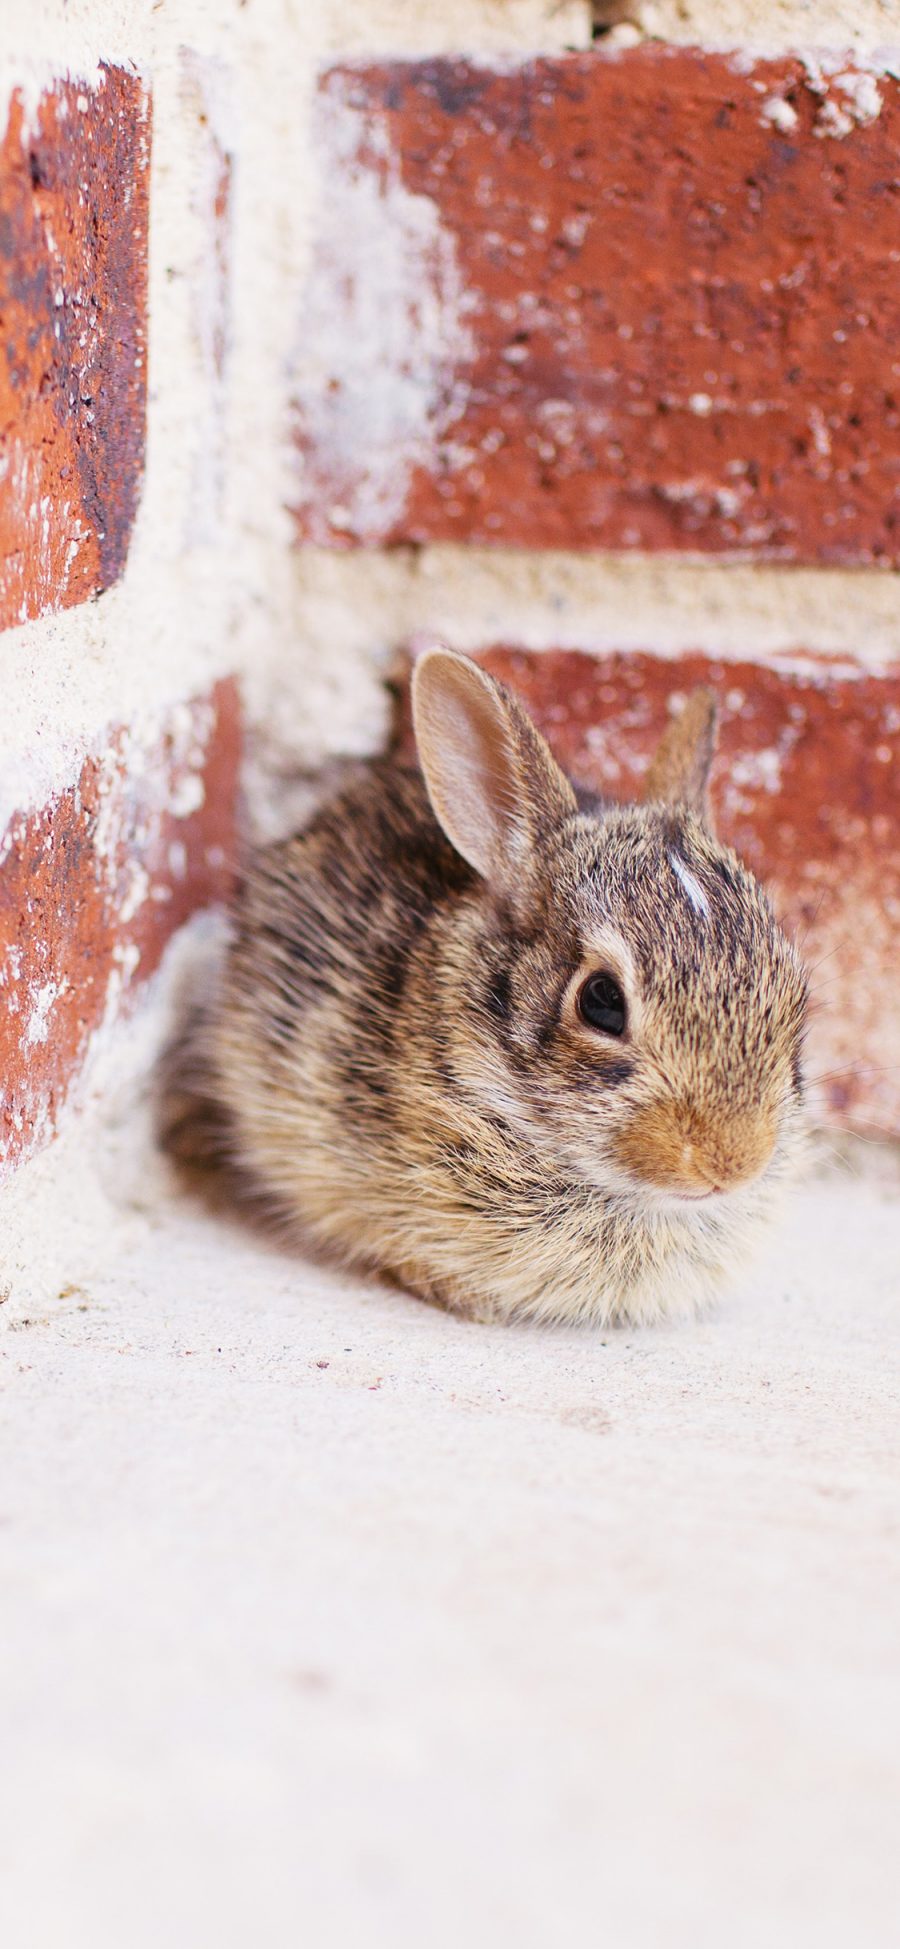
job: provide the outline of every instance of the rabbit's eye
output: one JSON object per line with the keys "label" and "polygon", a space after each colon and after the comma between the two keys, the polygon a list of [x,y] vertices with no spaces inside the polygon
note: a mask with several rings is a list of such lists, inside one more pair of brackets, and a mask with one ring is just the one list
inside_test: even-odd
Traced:
{"label": "rabbit's eye", "polygon": [[625,1030],[627,1015],[625,998],[617,981],[608,973],[593,973],[584,983],[578,997],[578,1006],[582,1019],[591,1027],[614,1036],[621,1036]]}

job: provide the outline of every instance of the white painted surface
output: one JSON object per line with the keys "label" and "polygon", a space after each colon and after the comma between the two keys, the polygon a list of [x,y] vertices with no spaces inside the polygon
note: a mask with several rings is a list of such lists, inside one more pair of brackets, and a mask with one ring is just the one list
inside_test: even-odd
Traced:
{"label": "white painted surface", "polygon": [[667,1331],[596,1336],[467,1326],[399,1295],[314,1271],[182,1207],[147,1222],[108,1273],[51,1302],[2,1340],[0,1443],[0,1690],[0,1930],[13,1949],[292,1946],[609,1944],[610,1949],[840,1949],[894,1945],[900,1890],[896,1813],[900,1796],[900,1431],[900,1213],[888,1190],[839,1180],[801,1196],[783,1239],[707,1324]]}
{"label": "white painted surface", "polygon": [[[326,453],[332,493],[323,503],[320,483],[299,478],[294,497],[316,539],[326,540],[331,529],[383,536],[403,513],[416,467],[430,466],[437,441],[465,407],[465,388],[457,405],[453,373],[475,359],[475,340],[466,323],[467,294],[457,262],[455,242],[432,199],[404,187],[386,116],[358,100],[352,76],[335,77],[318,107],[316,156],[319,191],[309,279],[295,364],[295,380],[305,436],[317,454]],[[356,293],[349,330],[345,292],[349,264]]]}

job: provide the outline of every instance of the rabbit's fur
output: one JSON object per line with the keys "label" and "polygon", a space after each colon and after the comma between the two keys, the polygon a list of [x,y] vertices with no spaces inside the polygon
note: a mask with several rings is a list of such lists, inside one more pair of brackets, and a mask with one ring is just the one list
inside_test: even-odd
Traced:
{"label": "rabbit's fur", "polygon": [[[698,691],[671,726],[649,774],[646,803],[623,807],[577,796],[523,710],[499,684],[465,658],[436,649],[418,664],[413,706],[423,777],[389,759],[364,766],[300,835],[256,852],[237,892],[221,985],[176,1052],[168,1114],[171,1140],[182,1155],[210,1150],[238,1165],[282,1224],[350,1265],[382,1271],[421,1295],[480,1318],[581,1322],[643,1321],[693,1306],[738,1256],[795,1162],[803,1129],[801,1052],[806,1006],[805,973],[752,875],[708,830],[704,797],[714,735],[714,700]],[[610,971],[628,1004],[625,1033],[611,1036],[583,1022],[577,996],[592,970]]]}

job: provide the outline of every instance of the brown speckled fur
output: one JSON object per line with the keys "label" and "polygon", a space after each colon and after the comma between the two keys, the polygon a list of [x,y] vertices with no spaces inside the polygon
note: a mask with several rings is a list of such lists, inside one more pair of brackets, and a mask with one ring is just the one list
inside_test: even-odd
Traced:
{"label": "brown speckled fur", "polygon": [[[575,1321],[642,1320],[693,1307],[740,1253],[794,1167],[802,1132],[801,1047],[806,1001],[804,972],[752,876],[706,829],[702,807],[712,743],[712,701],[699,692],[664,742],[651,774],[654,802],[625,808],[576,797],[527,719],[499,685],[450,652],[431,652],[418,685],[418,739],[433,802],[482,870],[468,863],[437,824],[422,777],[387,760],[364,766],[302,833],[251,858],[234,904],[231,939],[217,993],[200,1008],[169,1068],[168,1134],[183,1156],[211,1150],[237,1162],[281,1226],[349,1264],[387,1273],[416,1292],[474,1316]],[[578,988],[594,968],[613,970],[628,997],[628,1032],[617,1039],[585,1026],[576,1009]]]}

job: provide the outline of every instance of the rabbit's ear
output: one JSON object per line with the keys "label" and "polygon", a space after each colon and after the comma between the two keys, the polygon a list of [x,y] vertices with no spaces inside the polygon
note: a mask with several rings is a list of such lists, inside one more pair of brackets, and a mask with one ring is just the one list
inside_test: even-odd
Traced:
{"label": "rabbit's ear", "polygon": [[707,792],[710,770],[715,749],[718,715],[716,699],[708,688],[699,688],[691,693],[678,715],[672,718],[652,760],[644,782],[643,798],[647,802],[685,805],[708,824]]}
{"label": "rabbit's ear", "polygon": [[414,725],[420,761],[433,811],[449,840],[468,863],[488,880],[514,892],[540,834],[557,826],[578,809],[574,792],[529,719],[510,694],[469,659],[448,649],[427,650],[415,667],[412,692]]}

